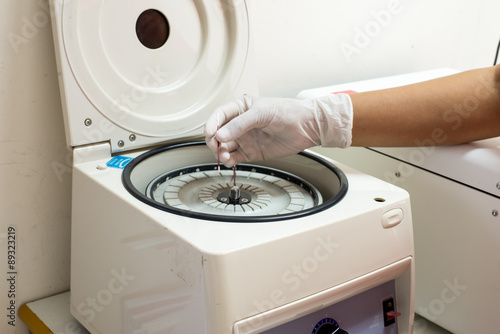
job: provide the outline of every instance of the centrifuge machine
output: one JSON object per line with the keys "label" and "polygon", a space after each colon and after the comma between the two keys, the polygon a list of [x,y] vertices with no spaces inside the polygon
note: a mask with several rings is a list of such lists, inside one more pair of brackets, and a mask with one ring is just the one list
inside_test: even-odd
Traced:
{"label": "centrifuge machine", "polygon": [[239,94],[256,93],[250,56],[251,42],[246,1],[70,0],[52,0],[53,26],[67,139],[74,154],[72,205],[71,276],[71,313],[92,333],[208,333],[212,334],[281,333],[411,333],[413,321],[413,240],[410,204],[407,192],[312,152],[305,152],[281,159],[238,165],[236,169],[218,168],[216,156],[199,140],[207,116],[218,105]]}
{"label": "centrifuge machine", "polygon": [[[426,139],[416,142],[417,148],[353,148],[331,152],[321,149],[317,151],[335,157],[335,159],[407,190],[411,194],[414,219],[416,268],[416,283],[415,311],[423,317],[456,334],[476,332],[493,333],[500,329],[500,320],[497,314],[500,309],[500,245],[500,216],[500,137],[457,146],[436,147],[446,135],[437,127]],[[425,71],[307,90],[298,95],[303,98],[343,91],[360,92],[387,88],[419,82],[457,73],[453,68]],[[486,83],[478,85],[471,93],[456,101],[453,109],[447,111],[445,120],[451,123],[458,131],[469,115],[477,109],[489,88]],[[425,327],[425,319],[419,327]]]}

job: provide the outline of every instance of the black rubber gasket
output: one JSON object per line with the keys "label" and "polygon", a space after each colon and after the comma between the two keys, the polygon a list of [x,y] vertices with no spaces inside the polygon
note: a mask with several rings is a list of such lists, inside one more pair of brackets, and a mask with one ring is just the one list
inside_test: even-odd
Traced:
{"label": "black rubber gasket", "polygon": [[[126,190],[137,199],[155,208],[171,213],[186,217],[214,221],[238,223],[253,223],[272,222],[299,218],[321,212],[333,206],[342,200],[346,194],[348,189],[348,180],[344,173],[336,166],[318,156],[305,152],[297,153],[321,164],[330,170],[338,177],[340,184],[340,189],[333,197],[319,205],[305,210],[281,215],[251,216],[237,216],[217,215],[197,212],[186,210],[164,205],[150,198],[136,189],[131,182],[130,177],[133,170],[143,161],[153,156],[170,150],[201,145],[205,145],[205,141],[198,141],[194,142],[188,142],[163,146],[153,149],[142,154],[132,160],[124,169],[122,175],[122,182]],[[261,166],[254,166],[257,170]]]}

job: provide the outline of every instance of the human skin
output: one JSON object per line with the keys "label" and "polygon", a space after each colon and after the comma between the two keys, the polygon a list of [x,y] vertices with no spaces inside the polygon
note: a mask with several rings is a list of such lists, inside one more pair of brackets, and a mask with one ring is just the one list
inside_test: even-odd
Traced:
{"label": "human skin", "polygon": [[351,95],[353,110],[352,146],[394,147],[421,146],[421,142],[435,137],[435,145],[454,145],[493,137],[500,136],[500,65],[491,67],[472,70],[420,83],[395,88],[359,93]]}
{"label": "human skin", "polygon": [[[472,70],[415,84],[381,90],[351,94],[347,101],[337,103],[326,97],[307,100],[243,97],[219,107],[210,117],[205,128],[206,143],[215,153],[220,142],[220,160],[229,167],[240,162],[271,158],[296,153],[301,150],[318,145],[329,147],[346,147],[336,143],[327,143],[331,139],[335,139],[337,134],[345,134],[346,129],[345,124],[349,124],[350,146],[375,147],[404,147],[438,145],[455,145],[488,138],[500,136],[500,65]],[[352,110],[348,121],[339,117],[341,110]],[[342,122],[321,122],[319,114],[330,120],[342,119]],[[324,129],[325,124],[331,125],[335,128]],[[325,134],[335,136],[323,138]]]}

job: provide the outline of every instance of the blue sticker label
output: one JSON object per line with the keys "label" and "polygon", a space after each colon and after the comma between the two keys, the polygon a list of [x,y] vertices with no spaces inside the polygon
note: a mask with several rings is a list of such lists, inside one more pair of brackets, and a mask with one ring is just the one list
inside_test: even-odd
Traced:
{"label": "blue sticker label", "polygon": [[109,167],[121,169],[124,169],[125,167],[133,158],[122,156],[116,156],[114,157],[105,164]]}

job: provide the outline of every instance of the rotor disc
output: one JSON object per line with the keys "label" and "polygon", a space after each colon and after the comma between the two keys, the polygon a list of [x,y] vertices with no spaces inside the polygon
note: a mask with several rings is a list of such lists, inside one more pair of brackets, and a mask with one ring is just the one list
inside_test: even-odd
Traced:
{"label": "rotor disc", "polygon": [[[276,169],[246,165],[239,165],[234,181],[232,169],[223,169],[219,172],[215,163],[184,168],[163,174],[154,179],[147,188],[145,195],[156,202],[168,207],[205,214],[228,215],[252,215],[267,216],[288,214],[308,209],[321,204],[322,199],[318,190],[308,183],[296,176]],[[231,198],[231,188],[236,189],[238,198]]]}

